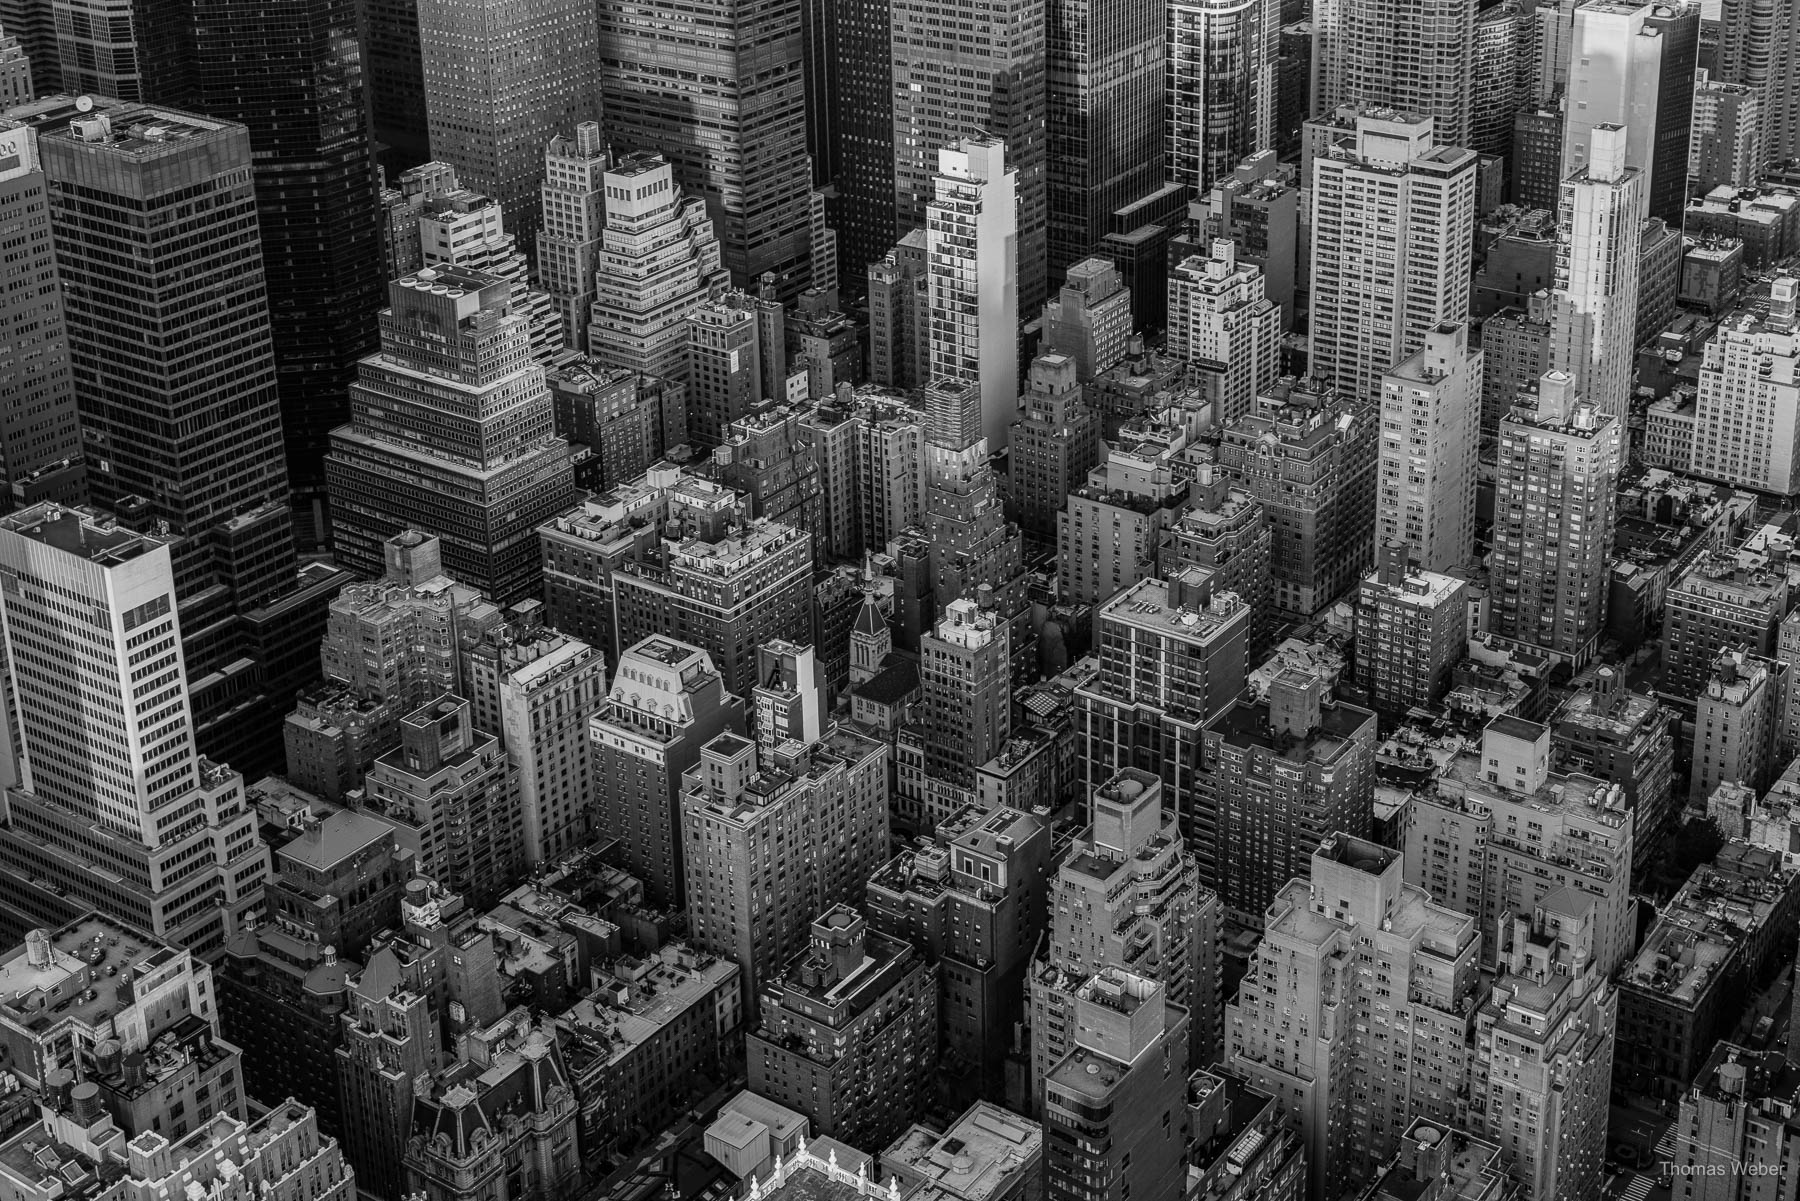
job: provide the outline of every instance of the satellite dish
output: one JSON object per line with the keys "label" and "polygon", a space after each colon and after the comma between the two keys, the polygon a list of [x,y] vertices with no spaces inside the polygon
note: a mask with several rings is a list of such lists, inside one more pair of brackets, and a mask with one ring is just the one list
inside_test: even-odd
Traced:
{"label": "satellite dish", "polygon": [[91,112],[94,107],[94,100],[89,96],[84,95],[77,98],[76,103],[77,111],[84,113]]}

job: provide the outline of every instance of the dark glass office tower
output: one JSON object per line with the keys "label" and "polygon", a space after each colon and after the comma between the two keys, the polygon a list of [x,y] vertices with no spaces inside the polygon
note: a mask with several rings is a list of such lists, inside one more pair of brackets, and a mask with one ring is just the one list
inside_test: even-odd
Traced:
{"label": "dark glass office tower", "polygon": [[948,10],[937,0],[892,0],[891,42],[895,165],[896,237],[925,224],[925,205],[932,199],[940,149],[958,147],[966,137],[992,137],[1005,141],[1007,160],[1018,173],[1018,311],[1022,318],[1036,313],[1047,297],[1046,186],[1046,0],[1000,0]]}
{"label": "dark glass office tower", "polygon": [[304,543],[322,542],[326,532],[324,465],[331,430],[349,418],[348,390],[360,358],[378,346],[378,317],[384,298],[377,181],[370,146],[362,59],[354,0],[193,0],[196,108],[212,117],[242,124],[249,130],[283,434],[298,538]]}
{"label": "dark glass office tower", "polygon": [[704,197],[734,286],[753,291],[766,271],[776,273],[780,294],[786,299],[812,284],[812,170],[808,156],[801,0],[600,0],[599,19],[603,134],[614,152],[653,151],[666,155],[681,186]]}
{"label": "dark glass office tower", "polygon": [[0,360],[0,395],[7,401],[0,409],[0,514],[42,500],[80,502],[85,494],[81,456],[81,436],[71,368],[63,298],[58,281],[46,178],[38,164],[35,136],[27,129],[0,130],[0,245],[6,245],[8,273],[0,282],[0,342],[8,351]]}
{"label": "dark glass office tower", "polygon": [[[192,0],[60,0],[52,6],[56,24],[51,32],[58,57],[57,81],[63,91],[73,94],[89,94],[131,101],[149,101],[180,106],[192,102]],[[39,95],[50,93],[40,84]]]}
{"label": "dark glass office tower", "polygon": [[363,0],[360,7],[366,55],[369,98],[379,159],[391,178],[404,169],[424,163],[431,157],[418,16],[415,0]]}
{"label": "dark glass office tower", "polygon": [[1047,181],[1049,284],[1059,286],[1068,268],[1092,253],[1110,229],[1110,215],[1153,194],[1164,183],[1167,5],[1163,0],[1049,0],[1047,40]]}
{"label": "dark glass office tower", "polygon": [[249,130],[161,106],[67,96],[35,101],[8,114],[35,130],[50,197],[51,225],[66,303],[72,369],[83,428],[91,496],[121,520],[169,538],[200,750],[253,775],[280,762],[280,716],[314,674],[326,603],[344,578],[335,568],[296,565]]}
{"label": "dark glass office tower", "polygon": [[1687,175],[1693,108],[1694,84],[1700,34],[1701,12],[1699,3],[1656,3],[1644,26],[1658,30],[1662,38],[1651,174],[1648,184],[1648,215],[1660,218],[1679,233],[1687,203]]}
{"label": "dark glass office tower", "polygon": [[869,264],[880,262],[897,240],[895,201],[895,152],[893,122],[893,63],[890,40],[891,0],[838,0],[830,9],[835,14],[832,46],[836,57],[830,81],[834,90],[830,98],[831,178],[837,198],[830,219],[837,236],[840,289],[845,296],[862,296],[866,291]]}
{"label": "dark glass office tower", "polygon": [[51,0],[0,0],[0,27],[6,34],[17,38],[30,63],[35,96],[60,91],[60,63]]}

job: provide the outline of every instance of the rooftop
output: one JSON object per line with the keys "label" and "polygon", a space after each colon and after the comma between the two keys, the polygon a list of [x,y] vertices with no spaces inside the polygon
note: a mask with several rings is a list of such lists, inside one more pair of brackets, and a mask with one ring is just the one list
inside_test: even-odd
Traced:
{"label": "rooftop", "polygon": [[150,935],[92,911],[51,933],[35,932],[0,965],[0,1016],[19,1023],[29,1030],[40,1031],[67,1019],[95,1028],[132,1002],[131,980],[154,972],[181,953]]}
{"label": "rooftop", "polygon": [[105,566],[123,563],[163,544],[160,540],[119,528],[110,515],[45,502],[0,519],[0,525],[27,538]]}
{"label": "rooftop", "polygon": [[181,110],[106,97],[57,95],[43,98],[7,111],[8,122],[35,128],[42,143],[80,145],[100,154],[141,162],[163,156],[210,135],[233,132],[244,134],[244,126],[213,120]]}
{"label": "rooftop", "polygon": [[1001,1191],[1042,1152],[1042,1129],[1038,1124],[985,1101],[978,1101],[942,1134],[916,1124],[882,1153],[883,1164],[943,1186],[949,1195],[969,1201],[980,1201]]}
{"label": "rooftop", "polygon": [[1247,703],[1241,700],[1221,713],[1208,727],[1229,746],[1240,749],[1262,748],[1291,763],[1332,763],[1348,751],[1355,736],[1367,726],[1372,737],[1376,718],[1370,711],[1347,704],[1320,705],[1319,722],[1304,738],[1275,733],[1270,721],[1270,710],[1267,701]]}
{"label": "rooftop", "polygon": [[1157,634],[1165,634],[1196,641],[1204,640],[1247,613],[1247,607],[1235,592],[1215,591],[1208,603],[1186,594],[1199,591],[1195,586],[1210,574],[1200,568],[1188,568],[1167,581],[1151,578],[1144,579],[1125,589],[1102,606],[1100,620],[1129,626]]}
{"label": "rooftop", "polygon": [[1754,934],[1782,909],[1787,883],[1780,870],[1780,856],[1749,854],[1761,848],[1742,848],[1736,856],[1729,855],[1730,843],[1713,863],[1700,865],[1661,912],[1642,948],[1620,975],[1621,986],[1654,993],[1680,1005],[1696,1006],[1714,984],[1725,979],[1724,969]]}
{"label": "rooftop", "polygon": [[325,870],[338,865],[372,844],[390,836],[390,826],[352,810],[338,810],[304,826],[298,836],[279,849],[279,856],[318,870]]}
{"label": "rooftop", "polygon": [[584,1070],[584,1053],[615,1064],[697,1004],[710,1004],[720,988],[738,988],[738,967],[729,960],[699,953],[682,944],[668,944],[654,956],[644,959],[624,958],[609,967],[599,988],[556,1019],[559,1027],[569,1036],[569,1060],[577,1071]]}

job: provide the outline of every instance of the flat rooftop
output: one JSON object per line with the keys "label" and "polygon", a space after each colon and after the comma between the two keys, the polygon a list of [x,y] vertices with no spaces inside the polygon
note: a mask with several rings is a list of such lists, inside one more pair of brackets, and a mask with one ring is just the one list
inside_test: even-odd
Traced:
{"label": "flat rooftop", "polygon": [[46,502],[2,518],[4,528],[59,550],[105,565],[126,562],[164,543],[159,540],[118,527],[111,517]]}
{"label": "flat rooftop", "polygon": [[42,1029],[68,1018],[93,1027],[131,1002],[130,981],[134,974],[155,970],[179,953],[154,937],[92,911],[50,934],[48,963],[32,965],[28,946],[17,946],[0,966],[0,1013],[30,1029]]}
{"label": "flat rooftop", "polygon": [[247,133],[242,125],[214,120],[182,110],[95,95],[78,97],[61,95],[42,98],[8,111],[8,123],[35,128],[42,144],[80,144],[107,155],[136,160],[147,160],[179,151],[183,144],[230,132]]}
{"label": "flat rooftop", "polygon": [[928,1183],[942,1185],[949,1195],[974,1201],[987,1198],[1002,1190],[1019,1172],[1042,1154],[1042,1127],[1032,1121],[982,1100],[961,1115],[949,1129],[940,1133],[916,1124],[881,1154],[883,1164],[924,1178]]}

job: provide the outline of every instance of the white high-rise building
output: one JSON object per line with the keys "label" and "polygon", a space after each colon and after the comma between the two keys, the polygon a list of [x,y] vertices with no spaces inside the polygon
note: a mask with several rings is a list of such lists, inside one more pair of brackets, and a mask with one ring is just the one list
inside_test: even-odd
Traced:
{"label": "white high-rise building", "polygon": [[1280,7],[1271,0],[1175,0],[1167,5],[1167,106],[1165,134],[1168,177],[1203,193],[1251,153],[1274,145],[1275,64],[1280,52]]}
{"label": "white high-rise building", "polygon": [[1691,471],[1695,474],[1773,494],[1792,495],[1800,491],[1800,347],[1796,319],[1796,279],[1784,276],[1774,281],[1767,313],[1748,309],[1729,315],[1706,345],[1698,380]]}
{"label": "white high-rise building", "polygon": [[1313,375],[1360,399],[1372,399],[1379,391],[1382,375],[1423,346],[1427,332],[1443,323],[1464,323],[1468,319],[1478,156],[1470,150],[1434,145],[1431,118],[1413,113],[1365,112],[1309,125],[1309,139],[1323,145],[1313,159],[1310,202],[1312,239],[1310,364]]}
{"label": "white high-rise building", "polygon": [[1629,412],[1633,375],[1643,194],[1647,176],[1628,162],[1630,132],[1619,125],[1601,125],[1587,132],[1590,148],[1582,163],[1562,183],[1558,215],[1558,238],[1551,315],[1550,366],[1571,376],[1575,393],[1617,421],[1615,433],[1622,435]]}
{"label": "white high-rise building", "polygon": [[573,139],[559,134],[550,141],[544,156],[545,177],[541,191],[542,225],[537,246],[539,281],[562,317],[566,347],[582,348],[594,294],[594,275],[605,224],[604,177],[609,161],[597,122],[584,122],[577,126]]}
{"label": "white high-rise building", "polygon": [[1281,309],[1266,296],[1266,283],[1261,267],[1236,261],[1236,245],[1229,239],[1213,239],[1211,258],[1188,257],[1171,272],[1169,287],[1168,351],[1188,363],[1190,379],[1213,404],[1213,420],[1220,425],[1233,421],[1254,409],[1257,396],[1280,376]]}
{"label": "white high-rise building", "polygon": [[930,285],[930,369],[933,380],[953,380],[975,385],[979,395],[981,432],[991,452],[1005,447],[1019,398],[1017,253],[1018,249],[1017,172],[1007,165],[1005,144],[997,140],[966,139],[959,147],[940,150],[934,196],[926,209],[927,256]]}
{"label": "white high-rise building", "polygon": [[687,379],[688,320],[692,314],[728,288],[730,279],[706,204],[699,196],[685,196],[674,181],[671,164],[660,154],[642,153],[620,157],[603,175],[604,230],[594,278],[595,296],[587,329],[587,352],[600,365],[633,370],[664,378]]}
{"label": "white high-rise building", "polygon": [[[1662,54],[1660,30],[1646,23],[1656,7],[1649,3],[1612,3],[1599,0],[1575,8],[1569,54],[1561,176],[1565,180],[1590,163],[1595,150],[1589,133],[1600,126],[1621,126],[1626,132],[1624,165],[1637,169],[1646,180],[1651,176],[1656,140]],[[1647,184],[1638,197],[1640,216],[1648,210]]]}
{"label": "white high-rise building", "polygon": [[67,900],[102,910],[199,953],[218,948],[258,898],[269,860],[237,773],[201,758],[195,744],[169,544],[122,529],[108,516],[43,503],[0,520],[0,593],[12,715],[17,724],[17,786],[6,791],[0,811],[0,893],[22,902],[28,881],[46,883]]}
{"label": "white high-rise building", "polygon": [[1380,542],[1404,542],[1422,570],[1441,573],[1466,561],[1473,552],[1483,350],[1468,345],[1466,325],[1447,322],[1428,331],[1424,346],[1385,375],[1381,385],[1381,437],[1375,529]]}

